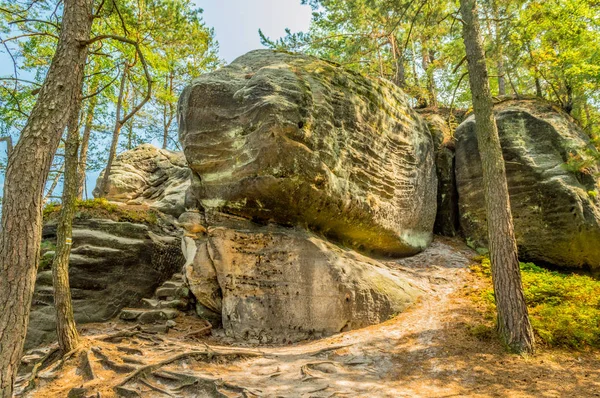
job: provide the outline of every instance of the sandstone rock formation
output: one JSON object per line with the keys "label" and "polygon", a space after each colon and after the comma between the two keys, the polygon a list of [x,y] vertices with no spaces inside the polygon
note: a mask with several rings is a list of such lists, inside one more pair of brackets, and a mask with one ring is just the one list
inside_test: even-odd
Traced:
{"label": "sandstone rock formation", "polygon": [[400,256],[417,253],[431,242],[436,210],[436,179],[432,139],[425,123],[410,107],[406,97],[401,90],[389,82],[367,78],[316,58],[258,49],[240,57],[227,67],[200,77],[184,90],[179,103],[180,137],[188,163],[193,171],[192,191],[205,209],[222,211],[258,221],[303,226],[360,250]]}
{"label": "sandstone rock formation", "polygon": [[[594,151],[587,136],[570,120],[569,116],[545,103],[533,100],[513,101],[496,104],[495,111],[506,168],[516,235],[521,259],[567,267],[581,267],[600,268],[600,199],[597,193],[600,188],[597,167],[589,166],[586,170],[574,171],[566,165],[570,158],[586,157],[586,151]],[[474,127],[476,121],[471,116],[458,127],[456,134],[456,178],[458,186],[461,226],[468,240],[478,246],[485,246],[487,235],[481,166]]]}
{"label": "sandstone rock formation", "polygon": [[438,182],[437,197],[437,212],[434,227],[434,233],[446,236],[456,236],[458,229],[458,196],[454,171],[455,165],[455,151],[454,142],[451,129],[446,121],[440,114],[424,109],[419,112],[427,123],[433,139],[435,154],[435,163]]}
{"label": "sandstone rock formation", "polygon": [[382,322],[403,311],[419,295],[419,290],[396,275],[379,262],[350,250],[341,248],[300,228],[289,228],[273,225],[261,226],[237,217],[216,213],[209,223],[208,235],[198,241],[198,253],[193,264],[188,266],[185,271],[190,289],[197,299],[204,317],[220,314],[225,332],[234,338],[271,343],[292,342],[308,338],[315,338]]}
{"label": "sandstone rock formation", "polygon": [[[117,315],[121,308],[135,304],[145,297],[150,297],[158,285],[180,269],[183,264],[180,247],[180,240],[156,228],[141,224],[100,219],[77,219],[73,225],[73,249],[70,257],[69,272],[75,319],[78,324],[107,321]],[[37,278],[26,345],[32,347],[55,339],[55,310],[53,304],[53,294],[51,270],[39,270]],[[43,237],[45,242],[56,241],[56,224],[51,222],[44,226]],[[52,256],[54,252],[47,252],[43,256]]]}
{"label": "sandstone rock formation", "polygon": [[[190,170],[182,153],[161,149],[149,144],[144,144],[136,148],[122,153],[118,155],[111,169],[106,198],[110,201],[124,203],[130,205],[145,205],[162,212],[176,216],[184,211],[185,194],[190,184]],[[99,193],[98,186],[104,175],[103,171],[99,177],[97,186],[93,193],[96,197]]]}

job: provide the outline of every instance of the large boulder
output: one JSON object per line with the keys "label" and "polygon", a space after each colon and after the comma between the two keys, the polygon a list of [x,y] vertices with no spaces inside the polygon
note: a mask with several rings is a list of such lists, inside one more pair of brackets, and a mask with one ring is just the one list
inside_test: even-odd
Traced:
{"label": "large boulder", "polygon": [[[142,205],[175,216],[181,214],[185,209],[184,205],[186,192],[190,184],[190,172],[183,153],[158,148],[150,144],[144,144],[136,148],[119,154],[112,166],[108,182],[106,198],[110,201],[123,203],[129,205]],[[104,177],[104,171],[99,176],[97,185],[93,192],[94,196],[98,196],[100,183]]]}
{"label": "large boulder", "polygon": [[217,213],[211,220],[207,235],[197,241],[198,252],[193,263],[186,267],[185,274],[191,291],[198,301],[199,314],[205,317],[211,313],[221,316],[225,332],[236,339],[255,340],[265,343],[282,343],[320,337],[382,322],[401,312],[416,299],[419,291],[379,262],[348,249],[344,249],[300,228],[287,228],[273,224],[262,226],[243,219]]}
{"label": "large boulder", "polygon": [[425,123],[411,108],[405,95],[399,88],[384,80],[374,80],[346,70],[337,65],[311,57],[267,50],[256,50],[236,59],[231,65],[200,77],[184,90],[179,102],[180,137],[188,163],[193,172],[192,191],[205,209],[221,211],[257,221],[303,226],[360,250],[400,256],[418,253],[431,242],[436,210],[436,179],[432,138]]}
{"label": "large boulder", "polygon": [[[122,308],[136,304],[143,298],[152,296],[156,287],[174,273],[180,271],[183,264],[179,239],[174,236],[175,232],[139,223],[121,222],[105,219],[75,219],[73,226],[73,244],[69,264],[69,274],[75,320],[79,324],[107,321],[115,316]],[[46,268],[38,272],[33,300],[26,345],[29,348],[54,340],[56,327],[51,270]],[[54,252],[48,250],[56,240],[56,222],[49,222],[43,227],[43,251],[42,264],[48,264]]]}
{"label": "large boulder", "polygon": [[[495,105],[495,112],[506,168],[511,205],[520,257],[525,260],[547,263],[558,266],[600,268],[600,208],[598,168],[591,162],[586,169],[577,170],[574,161],[597,155],[587,135],[563,112],[546,103],[534,100],[510,100]],[[468,240],[477,246],[486,246],[487,234],[481,164],[475,131],[475,119],[471,115],[456,130],[456,176],[458,188],[461,226]]]}

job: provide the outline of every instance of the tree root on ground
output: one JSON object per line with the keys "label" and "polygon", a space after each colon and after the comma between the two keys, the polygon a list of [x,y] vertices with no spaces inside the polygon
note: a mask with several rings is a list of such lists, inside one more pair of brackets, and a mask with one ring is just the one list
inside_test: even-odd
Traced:
{"label": "tree root on ground", "polygon": [[[264,395],[260,390],[235,384],[200,372],[180,373],[171,371],[177,362],[191,359],[209,362],[218,362],[252,358],[290,358],[301,357],[316,359],[331,352],[350,345],[333,345],[308,352],[284,349],[268,352],[252,348],[203,345],[194,347],[187,343],[150,334],[136,327],[98,336],[83,338],[79,348],[68,353],[61,358],[57,346],[52,348],[34,364],[31,373],[22,378],[20,392],[25,393],[34,389],[47,388],[58,388],[59,394],[65,396],[72,388],[74,394],[86,390],[88,395],[99,393],[98,388],[111,389],[119,396],[144,396],[145,393],[168,396],[184,396],[197,388],[216,395],[225,397],[237,394],[246,397],[259,397]],[[319,373],[328,373],[328,369],[319,369],[319,365],[335,363],[324,360],[316,362],[308,362],[300,368],[304,381],[323,378]],[[63,385],[58,379],[63,377],[63,373],[80,376],[74,384]],[[276,377],[283,374],[278,370],[268,377]],[[326,390],[328,386],[320,388],[314,392]],[[201,329],[191,335],[201,333],[205,329]],[[44,380],[43,387],[37,380]]]}
{"label": "tree root on ground", "polygon": [[52,356],[60,351],[58,345],[49,350],[42,358],[35,363],[32,369],[30,374],[23,379],[25,380],[20,381],[20,385],[25,382],[23,389],[23,392],[27,392],[36,387],[36,381],[39,371],[44,369],[43,367],[48,359]]}
{"label": "tree root on ground", "polygon": [[120,382],[117,386],[123,386],[135,378],[148,372],[152,372],[160,368],[180,360],[205,356],[210,360],[215,357],[220,356],[254,357],[262,357],[266,355],[262,352],[257,350],[243,349],[239,349],[225,350],[214,347],[211,347],[205,344],[207,350],[201,351],[186,351],[163,360],[156,363],[146,365],[138,368]]}
{"label": "tree root on ground", "polygon": [[185,338],[198,337],[204,336],[209,334],[213,327],[212,325],[209,321],[205,320],[207,324],[207,326],[198,330],[188,333],[183,337]]}

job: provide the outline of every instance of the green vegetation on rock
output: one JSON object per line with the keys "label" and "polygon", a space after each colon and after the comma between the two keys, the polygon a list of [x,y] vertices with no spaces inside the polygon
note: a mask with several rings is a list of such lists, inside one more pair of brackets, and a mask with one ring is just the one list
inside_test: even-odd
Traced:
{"label": "green vegetation on rock", "polygon": [[[585,275],[565,273],[547,270],[532,263],[520,263],[525,297],[529,310],[532,325],[539,341],[550,346],[560,346],[581,349],[587,347],[600,347],[600,280]],[[493,319],[495,312],[495,302],[491,284],[479,292],[475,299],[486,306],[486,317]],[[490,258],[483,257],[481,263],[472,267],[473,271],[487,280],[491,280]],[[474,334],[479,335],[486,328],[480,325],[473,328]]]}
{"label": "green vegetation on rock", "polygon": [[[99,218],[110,219],[114,221],[153,224],[157,224],[157,213],[143,206],[136,207],[112,203],[103,198],[98,198],[94,199],[77,201],[76,208],[75,219],[82,219]],[[43,213],[44,221],[46,222],[57,219],[61,208],[60,204],[54,203],[50,203],[44,208]]]}

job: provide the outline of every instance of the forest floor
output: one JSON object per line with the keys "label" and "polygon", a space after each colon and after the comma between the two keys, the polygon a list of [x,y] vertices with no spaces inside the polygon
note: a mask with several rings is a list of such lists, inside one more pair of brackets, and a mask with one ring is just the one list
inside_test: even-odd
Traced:
{"label": "forest floor", "polygon": [[217,331],[212,336],[197,338],[188,333],[201,327],[201,320],[191,315],[178,320],[176,328],[166,334],[150,334],[130,329],[127,337],[112,334],[128,326],[117,322],[86,326],[86,339],[83,349],[70,355],[63,363],[57,362],[38,372],[36,381],[24,396],[43,397],[108,397],[119,396],[162,397],[510,397],[600,397],[600,355],[598,351],[583,352],[540,347],[534,356],[521,356],[507,353],[493,335],[483,337],[473,331],[475,326],[482,323],[483,312],[469,296],[484,282],[468,269],[475,254],[456,240],[438,238],[430,248],[415,257],[384,263],[424,290],[423,298],[410,309],[385,323],[332,336],[328,338],[286,346],[257,346],[234,344]]}

